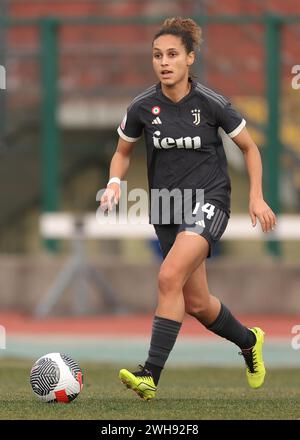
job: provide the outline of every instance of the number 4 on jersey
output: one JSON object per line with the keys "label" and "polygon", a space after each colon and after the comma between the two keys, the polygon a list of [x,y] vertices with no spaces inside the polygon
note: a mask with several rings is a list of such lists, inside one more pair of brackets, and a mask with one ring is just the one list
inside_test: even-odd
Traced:
{"label": "number 4 on jersey", "polygon": [[[215,210],[215,206],[209,203],[205,203],[202,207],[202,211],[207,214],[207,219],[209,220],[213,217]],[[193,214],[194,215],[196,214],[199,208],[200,204],[200,202],[197,202],[194,209]]]}

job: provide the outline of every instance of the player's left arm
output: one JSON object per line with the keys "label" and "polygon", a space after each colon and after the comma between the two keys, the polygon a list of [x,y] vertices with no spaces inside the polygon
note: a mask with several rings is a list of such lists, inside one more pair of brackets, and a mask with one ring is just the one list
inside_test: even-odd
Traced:
{"label": "player's left arm", "polygon": [[243,153],[249,176],[250,184],[249,211],[253,227],[256,226],[256,219],[258,218],[264,233],[274,229],[276,224],[276,216],[272,210],[264,200],[262,186],[262,163],[260,153],[258,147],[251,137],[247,129],[244,127],[239,134],[232,138],[232,139],[237,145]]}

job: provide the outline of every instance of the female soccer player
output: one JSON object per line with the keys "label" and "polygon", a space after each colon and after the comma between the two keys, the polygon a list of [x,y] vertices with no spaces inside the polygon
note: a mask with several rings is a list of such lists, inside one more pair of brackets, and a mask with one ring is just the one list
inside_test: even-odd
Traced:
{"label": "female soccer player", "polygon": [[[224,97],[190,78],[190,68],[194,62],[196,51],[200,46],[201,30],[192,19],[171,18],[166,20],[154,37],[152,47],[154,71],[160,82],[149,88],[134,99],[118,129],[119,141],[110,166],[110,179],[100,202],[102,209],[111,209],[112,203],[118,203],[120,196],[120,182],[127,173],[133,148],[144,130],[147,152],[149,190],[180,190],[182,194],[187,189],[192,190],[191,208],[181,208],[176,201],[173,214],[156,203],[152,205],[150,221],[154,226],[164,257],[158,276],[158,305],[155,313],[148,357],[141,371],[133,372],[123,369],[119,373],[120,379],[143,399],[148,400],[155,396],[161,372],[174,345],[186,312],[194,317],[210,331],[233,342],[240,348],[246,364],[246,374],[250,387],[257,388],[263,385],[265,374],[262,352],[264,333],[259,327],[248,329],[235,318],[224,304],[210,293],[207,283],[205,259],[211,255],[214,243],[218,241],[226,228],[230,212],[230,181],[227,171],[226,159],[221,139],[218,134],[218,128],[222,127],[238,146],[244,155],[250,182],[250,196],[249,211],[253,227],[259,219],[262,229],[266,233],[275,227],[276,217],[264,200],[262,189],[262,166],[259,150],[245,127],[246,122]],[[186,214],[194,215],[194,223],[186,221]],[[196,195],[197,189],[203,189],[204,199]],[[182,222],[174,221],[179,208]],[[159,219],[151,222],[152,215]]]}

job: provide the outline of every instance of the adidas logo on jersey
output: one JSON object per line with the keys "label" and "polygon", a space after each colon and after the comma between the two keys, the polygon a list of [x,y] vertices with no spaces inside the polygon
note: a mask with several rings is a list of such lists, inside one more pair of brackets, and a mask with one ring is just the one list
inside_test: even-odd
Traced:
{"label": "adidas logo on jersey", "polygon": [[157,124],[162,124],[162,122],[159,117],[156,117],[152,122],[152,124],[159,125]]}
{"label": "adidas logo on jersey", "polygon": [[160,138],[161,132],[159,131],[155,131],[153,135],[153,141],[154,147],[161,149],[161,148],[166,149],[172,148],[177,147],[175,148],[195,149],[199,149],[201,146],[201,139],[198,135],[192,138],[188,136],[186,137],[182,137],[175,139],[170,137]]}
{"label": "adidas logo on jersey", "polygon": [[205,223],[204,220],[198,220],[200,221],[196,221],[195,224],[200,226],[205,227]]}

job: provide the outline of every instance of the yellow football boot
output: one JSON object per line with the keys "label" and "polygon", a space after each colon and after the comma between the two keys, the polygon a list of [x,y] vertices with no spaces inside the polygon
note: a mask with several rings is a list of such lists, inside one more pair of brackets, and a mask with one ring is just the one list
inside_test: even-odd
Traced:
{"label": "yellow football boot", "polygon": [[266,372],[263,359],[262,353],[262,349],[264,342],[264,333],[259,327],[254,327],[249,329],[255,334],[256,338],[256,342],[254,346],[248,349],[243,349],[239,354],[243,355],[246,365],[246,374],[249,386],[255,389],[260,387],[263,385]]}
{"label": "yellow football boot", "polygon": [[140,365],[141,371],[132,373],[125,369],[121,369],[119,373],[119,377],[124,384],[125,384],[127,388],[131,389],[135,392],[144,400],[149,400],[155,397],[156,391],[157,389],[154,382],[151,372]]}

